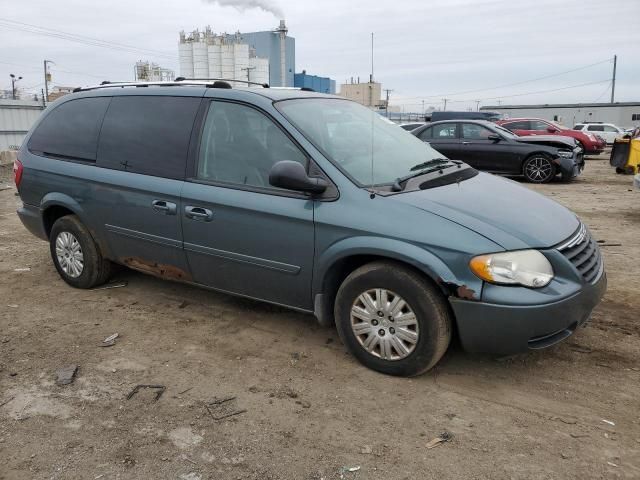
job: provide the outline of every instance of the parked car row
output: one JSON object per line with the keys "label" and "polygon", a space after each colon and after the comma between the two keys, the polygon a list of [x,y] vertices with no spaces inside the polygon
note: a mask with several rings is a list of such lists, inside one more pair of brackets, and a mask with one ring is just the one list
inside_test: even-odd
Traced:
{"label": "parked car row", "polygon": [[579,146],[583,149],[585,154],[599,155],[605,149],[606,142],[592,133],[570,129],[551,121],[541,119],[521,118],[510,118],[512,119],[498,121],[497,124],[502,126],[520,136],[543,135],[553,135],[571,137],[575,139]]}
{"label": "parked car row", "polygon": [[415,129],[411,133],[430,145],[446,157],[463,161],[477,169],[495,173],[524,176],[527,181],[535,183],[547,183],[560,174],[564,181],[569,181],[581,173],[584,168],[583,151],[573,138],[549,135],[527,136],[519,136],[492,122],[480,120],[463,120],[434,122]]}

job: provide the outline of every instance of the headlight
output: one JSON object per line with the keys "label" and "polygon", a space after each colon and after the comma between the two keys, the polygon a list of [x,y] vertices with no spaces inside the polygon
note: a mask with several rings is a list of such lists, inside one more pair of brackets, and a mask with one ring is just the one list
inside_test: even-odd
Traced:
{"label": "headlight", "polygon": [[488,282],[497,284],[520,285],[528,287],[538,288],[548,285],[553,278],[554,274],[552,266],[543,254],[536,250],[524,250],[483,255],[472,258],[469,264],[472,271],[480,278]]}
{"label": "headlight", "polygon": [[573,156],[573,152],[569,151],[558,151],[558,156],[564,158],[572,158]]}

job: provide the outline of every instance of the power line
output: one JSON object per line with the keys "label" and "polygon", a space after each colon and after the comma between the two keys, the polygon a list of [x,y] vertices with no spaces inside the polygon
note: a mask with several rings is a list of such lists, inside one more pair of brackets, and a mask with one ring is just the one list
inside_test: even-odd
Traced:
{"label": "power line", "polygon": [[[447,103],[464,103],[483,102],[489,100],[496,100],[500,99],[524,96],[537,94],[544,93],[548,93],[582,87],[592,85],[612,82],[610,78],[605,80],[591,82],[551,89],[535,91],[526,92],[510,95],[499,96],[493,97],[488,97],[480,99],[475,99],[447,100]],[[401,102],[402,105],[420,105],[415,103],[410,103],[406,104]]]}
{"label": "power line", "polygon": [[442,97],[462,95],[465,94],[481,92],[520,85],[560,76],[589,68],[606,63],[612,62],[612,58],[605,60],[557,73],[523,81],[487,88],[463,91],[463,92],[441,94],[425,96],[406,97],[407,100],[416,99],[442,98]]}
{"label": "power line", "polygon": [[74,42],[90,46],[95,46],[115,50],[141,54],[158,56],[173,59],[178,58],[174,55],[171,55],[165,52],[149,49],[108,41],[48,28],[26,23],[0,18],[0,27],[56,38]]}

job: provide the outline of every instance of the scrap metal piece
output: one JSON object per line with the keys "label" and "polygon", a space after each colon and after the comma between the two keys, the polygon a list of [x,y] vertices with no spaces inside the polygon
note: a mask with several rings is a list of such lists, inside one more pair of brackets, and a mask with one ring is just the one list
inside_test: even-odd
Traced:
{"label": "scrap metal piece", "polygon": [[155,395],[154,401],[158,401],[159,399],[166,390],[166,386],[162,385],[154,385],[140,384],[135,386],[133,390],[127,395],[127,400],[129,400],[141,389],[145,388],[150,389],[154,389],[158,390]]}
{"label": "scrap metal piece", "polygon": [[114,333],[103,340],[101,344],[98,346],[105,347],[109,347],[115,345],[115,341],[118,337],[119,335],[118,333]]}
{"label": "scrap metal piece", "polygon": [[59,369],[56,372],[56,384],[60,385],[64,385],[71,384],[74,380],[78,369],[78,365],[70,365]]}

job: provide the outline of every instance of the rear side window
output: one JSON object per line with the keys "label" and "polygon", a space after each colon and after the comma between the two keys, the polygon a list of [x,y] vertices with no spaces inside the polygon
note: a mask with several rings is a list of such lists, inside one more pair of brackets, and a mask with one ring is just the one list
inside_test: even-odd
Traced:
{"label": "rear side window", "polygon": [[573,130],[582,130],[584,126],[583,124],[578,124],[573,127]]}
{"label": "rear side window", "polygon": [[98,98],[82,98],[65,102],[51,111],[38,126],[30,138],[28,146],[29,150],[37,154],[72,160],[95,162],[96,156],[98,139],[101,124],[110,101],[110,97],[102,97]]}
{"label": "rear side window", "polygon": [[427,140],[432,138],[432,128],[430,127],[428,127],[418,134],[418,138],[419,138],[422,140]]}
{"label": "rear side window", "polygon": [[530,122],[526,121],[517,121],[508,123],[502,125],[506,128],[510,130],[530,130]]}
{"label": "rear side window", "polygon": [[167,178],[180,179],[184,178],[190,138],[197,110],[201,102],[201,98],[189,97],[149,96],[122,96],[113,98],[105,117],[100,137],[97,165],[102,167]]}
{"label": "rear side window", "polygon": [[604,126],[600,125],[589,125],[588,130],[591,131],[596,131],[603,132],[604,130]]}

